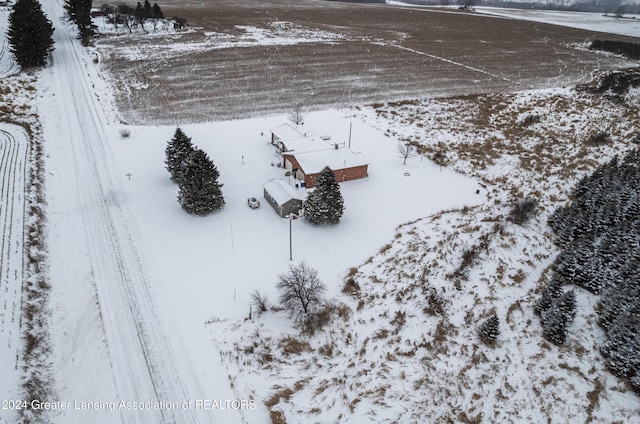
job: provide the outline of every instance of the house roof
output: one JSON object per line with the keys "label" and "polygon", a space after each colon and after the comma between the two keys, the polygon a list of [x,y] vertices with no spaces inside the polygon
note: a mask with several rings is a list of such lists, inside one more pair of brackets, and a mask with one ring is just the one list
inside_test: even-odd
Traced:
{"label": "house roof", "polygon": [[286,123],[273,128],[270,130],[285,147],[287,152],[305,152],[314,151],[333,148],[333,144],[330,144],[322,140],[318,141],[313,138],[306,135],[287,123]]}
{"label": "house roof", "polygon": [[333,148],[331,149],[311,152],[297,153],[293,154],[306,175],[320,173],[324,167],[329,166],[333,171],[367,165],[369,163],[363,154],[354,152],[350,149],[345,147],[337,149]]}
{"label": "house roof", "polygon": [[263,185],[264,189],[279,205],[283,205],[290,200],[295,199],[300,201],[304,199],[304,190],[298,190],[292,187],[286,182],[279,179],[275,179],[270,180]]}
{"label": "house roof", "polygon": [[305,135],[289,124],[285,123],[271,129],[270,131],[280,140],[285,141],[292,140],[305,137]]}

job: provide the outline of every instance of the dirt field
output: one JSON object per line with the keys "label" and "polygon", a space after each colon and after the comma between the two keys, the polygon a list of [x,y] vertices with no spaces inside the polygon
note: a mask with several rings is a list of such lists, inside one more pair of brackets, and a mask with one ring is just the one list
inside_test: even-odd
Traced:
{"label": "dirt field", "polygon": [[[310,110],[375,102],[471,93],[483,93],[569,85],[589,80],[594,70],[628,66],[629,62],[584,50],[585,43],[602,34],[530,22],[483,16],[451,10],[421,10],[388,6],[302,0],[294,3],[283,0],[237,2],[228,0],[186,1],[172,0],[161,4],[166,16],[182,16],[196,31],[178,34],[125,35],[103,38],[97,42],[102,64],[109,72],[118,90],[117,98],[121,119],[131,123],[169,123],[219,120],[288,111],[297,103]],[[611,40],[625,37],[606,35]]]}

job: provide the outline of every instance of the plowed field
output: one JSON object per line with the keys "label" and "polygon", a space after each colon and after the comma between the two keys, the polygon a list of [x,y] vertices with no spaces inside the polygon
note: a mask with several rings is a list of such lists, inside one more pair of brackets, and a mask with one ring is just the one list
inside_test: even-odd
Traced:
{"label": "plowed field", "polygon": [[[193,30],[185,33],[128,35],[103,38],[97,43],[103,65],[109,72],[117,90],[116,96],[122,119],[132,123],[164,123],[197,122],[253,116],[290,110],[296,103],[313,110],[371,102],[561,86],[589,80],[594,70],[629,66],[628,61],[591,52],[585,48],[589,41],[604,35],[593,32],[538,23],[486,16],[449,9],[417,9],[380,5],[304,0],[295,3],[283,0],[238,2],[226,0],[195,2],[171,0],[162,6],[166,16],[180,16],[187,19]],[[605,36],[609,38],[625,39],[619,36]]]}

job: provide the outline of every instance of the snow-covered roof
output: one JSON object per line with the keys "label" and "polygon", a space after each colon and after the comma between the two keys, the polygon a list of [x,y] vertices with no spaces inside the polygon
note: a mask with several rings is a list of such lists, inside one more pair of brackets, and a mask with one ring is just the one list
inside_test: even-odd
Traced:
{"label": "snow-covered roof", "polygon": [[348,148],[345,147],[337,149],[333,148],[325,150],[301,153],[297,153],[294,155],[305,174],[312,174],[319,173],[324,167],[329,166],[332,170],[336,170],[356,167],[366,165],[369,163],[365,156],[361,153],[357,153]]}
{"label": "snow-covered roof", "polygon": [[296,189],[291,186],[286,182],[279,179],[272,179],[265,183],[263,187],[266,192],[280,205],[282,205],[291,199],[302,200],[304,199],[304,190],[300,191]]}
{"label": "snow-covered roof", "polygon": [[309,136],[305,133],[300,132],[297,128],[285,123],[270,130],[285,147],[287,152],[306,152],[322,150],[334,148],[334,145],[327,142],[322,139],[318,140]]}
{"label": "snow-covered roof", "polygon": [[278,139],[282,141],[286,141],[293,140],[301,138],[305,138],[305,135],[289,124],[285,123],[273,128],[270,130]]}

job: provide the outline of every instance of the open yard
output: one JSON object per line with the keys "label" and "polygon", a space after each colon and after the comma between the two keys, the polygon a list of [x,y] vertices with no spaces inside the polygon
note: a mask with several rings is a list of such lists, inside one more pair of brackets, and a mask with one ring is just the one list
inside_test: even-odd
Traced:
{"label": "open yard", "polygon": [[[627,61],[590,52],[584,48],[590,40],[603,35],[589,31],[442,9],[422,10],[381,5],[367,5],[305,0],[293,3],[281,0],[262,2],[240,2],[211,0],[206,2],[166,2],[162,6],[166,16],[178,15],[187,19],[192,29],[183,33],[130,35],[121,27],[120,36],[103,38],[97,42],[99,59],[113,81],[121,119],[130,123],[162,123],[201,122],[262,115],[290,110],[295,103],[301,103],[304,109],[318,110],[377,101],[420,98],[456,94],[520,90],[530,88],[562,86],[589,80],[596,69],[629,66]],[[607,38],[626,39],[608,34]]]}
{"label": "open yard", "polygon": [[[0,352],[0,367],[7,371],[19,360],[0,387],[5,396],[31,395],[36,387],[52,399],[97,407],[44,412],[42,421],[72,423],[222,422],[226,423],[505,422],[639,422],[640,400],[625,381],[611,375],[597,345],[604,335],[598,326],[595,296],[577,288],[577,316],[562,347],[546,342],[533,307],[559,249],[547,223],[550,213],[567,202],[573,183],[605,161],[638,145],[638,86],[613,97],[573,88],[600,71],[633,66],[632,62],[586,49],[591,38],[631,38],[451,10],[302,0],[169,0],[160,4],[166,16],[183,16],[191,25],[187,32],[160,30],[134,34],[96,22],[104,33],[90,49],[81,46],[59,0],[43,4],[56,29],[51,64],[41,71],[10,76],[15,67],[0,50],[0,118],[28,125],[29,146],[41,146],[23,168],[25,138],[16,125],[0,125],[0,168],[4,173],[0,219],[4,224],[0,341],[11,347]],[[290,184],[269,132],[287,121],[287,113],[300,103],[306,120],[297,130],[333,146],[347,145],[367,158],[368,176],[341,184],[346,210],[339,225],[315,227],[305,219],[281,219],[263,197],[263,183],[277,177]],[[165,147],[178,125],[217,164],[226,205],[206,218],[186,214],[177,201],[178,189],[165,169]],[[302,331],[279,306],[278,275],[303,260],[315,270],[326,287],[327,326],[313,335]],[[40,356],[19,354],[17,333],[41,328]],[[538,206],[528,222],[512,221],[513,202],[532,198]],[[492,344],[480,340],[477,327],[493,314],[499,319],[499,334]],[[252,408],[201,408],[191,400],[229,401],[253,401]],[[24,305],[41,305],[48,317],[23,312],[20,327],[15,320],[18,296]],[[259,314],[251,302],[254,289],[268,298],[269,309]],[[119,407],[120,403],[175,402],[176,408]],[[418,150],[404,165],[397,148],[408,143]],[[17,293],[20,273],[26,289],[40,288],[41,297]],[[0,422],[16,422],[19,413],[0,411]],[[247,207],[248,196],[263,202],[257,210]],[[25,168],[34,179],[20,191]],[[23,190],[26,213],[17,213]],[[17,205],[11,217],[4,203]]]}

